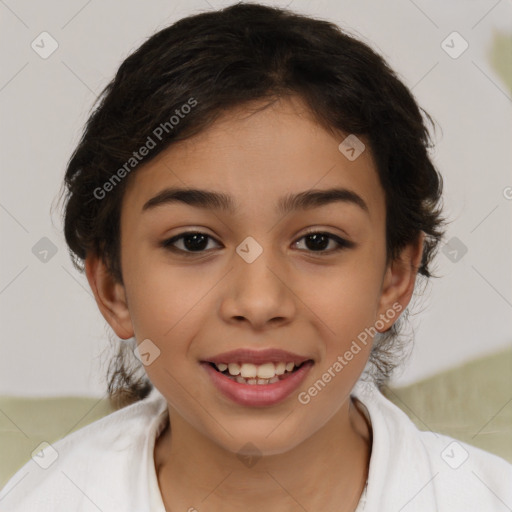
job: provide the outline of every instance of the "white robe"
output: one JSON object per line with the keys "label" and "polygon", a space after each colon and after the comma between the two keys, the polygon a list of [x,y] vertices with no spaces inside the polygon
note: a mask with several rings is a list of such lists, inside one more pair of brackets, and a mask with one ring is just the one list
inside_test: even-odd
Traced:
{"label": "white robe", "polygon": [[[157,480],[153,456],[155,440],[165,425],[167,416],[167,404],[158,390],[154,389],[147,398],[113,413],[63,438],[44,450],[36,462],[33,458],[17,472],[0,492],[0,512],[165,512]],[[351,393],[365,406],[372,424],[373,440],[367,488],[356,511],[373,512],[504,512],[512,510],[512,465],[499,457],[440,434],[419,431],[403,412],[381,394],[375,386],[359,381]]]}

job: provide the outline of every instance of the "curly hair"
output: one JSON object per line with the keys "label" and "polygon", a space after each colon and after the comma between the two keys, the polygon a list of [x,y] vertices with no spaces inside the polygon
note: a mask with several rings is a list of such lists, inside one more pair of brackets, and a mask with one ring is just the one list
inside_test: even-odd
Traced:
{"label": "curly hair", "polygon": [[[415,241],[422,231],[426,236],[418,275],[432,277],[431,262],[443,235],[441,209],[442,179],[428,155],[432,144],[427,122],[434,126],[432,118],[418,106],[412,94],[382,57],[366,44],[330,22],[301,15],[286,9],[240,3],[220,10],[205,12],[184,18],[151,36],[121,64],[115,76],[98,97],[96,107],[88,119],[81,138],[69,161],[65,175],[66,199],[64,218],[64,233],[74,265],[83,272],[85,258],[92,253],[102,258],[114,278],[123,284],[120,262],[120,211],[126,184],[137,170],[137,164],[126,178],[113,182],[114,171],[130,160],[158,126],[167,126],[158,132],[159,142],[143,161],[144,165],[174,142],[188,138],[204,130],[229,110],[256,100],[270,101],[293,95],[302,99],[320,124],[328,130],[359,135],[369,142],[385,195],[386,213],[386,252],[389,260],[395,259],[406,245]],[[122,404],[146,397],[152,386],[136,364],[125,357],[130,348],[122,342],[109,370],[109,394]],[[375,338],[370,358],[375,381],[381,384],[389,379],[402,351],[398,342],[403,316],[389,330]],[[171,129],[168,123],[192,98],[195,102]],[[107,200],[98,193],[109,181],[111,185]]]}

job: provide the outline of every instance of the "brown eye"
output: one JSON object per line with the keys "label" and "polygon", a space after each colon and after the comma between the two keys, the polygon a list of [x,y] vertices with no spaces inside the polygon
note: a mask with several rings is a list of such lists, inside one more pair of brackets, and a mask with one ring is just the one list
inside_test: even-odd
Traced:
{"label": "brown eye", "polygon": [[[347,248],[354,247],[353,243],[330,233],[318,231],[314,232],[309,232],[298,240],[295,244],[296,246],[300,244],[300,240],[304,239],[306,248],[309,251],[329,254]],[[329,246],[331,244],[331,250],[326,250]]]}
{"label": "brown eye", "polygon": [[[168,249],[185,252],[204,252],[210,240],[214,240],[212,237],[204,233],[198,232],[185,232],[162,242],[162,246]],[[181,247],[178,247],[178,242]]]}

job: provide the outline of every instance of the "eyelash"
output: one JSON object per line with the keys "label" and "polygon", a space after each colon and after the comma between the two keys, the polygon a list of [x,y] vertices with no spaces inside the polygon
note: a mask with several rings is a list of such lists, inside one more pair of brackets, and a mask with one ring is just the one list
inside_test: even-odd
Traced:
{"label": "eyelash", "polygon": [[[338,244],[336,248],[326,251],[327,250],[313,251],[307,251],[321,256],[336,253],[342,250],[351,248],[355,246],[354,243],[342,238],[328,232],[311,230],[307,232],[296,241],[295,243],[302,239],[312,235],[323,235]],[[165,249],[175,252],[179,252],[188,256],[189,255],[200,254],[208,251],[204,250],[198,251],[191,251],[177,248],[172,244],[190,235],[203,235],[209,239],[216,240],[211,236],[198,231],[187,231],[163,241],[161,244]]]}

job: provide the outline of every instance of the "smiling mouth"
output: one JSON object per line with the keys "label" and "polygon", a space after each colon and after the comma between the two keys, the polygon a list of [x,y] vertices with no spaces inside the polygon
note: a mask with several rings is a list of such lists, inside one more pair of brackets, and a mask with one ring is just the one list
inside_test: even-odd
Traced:
{"label": "smiling mouth", "polygon": [[294,373],[305,364],[309,362],[314,362],[310,359],[298,364],[291,362],[276,362],[278,363],[269,362],[257,365],[250,363],[216,363],[208,362],[208,364],[218,372],[224,375],[230,379],[241,384],[256,385],[263,385],[272,384],[286,379]]}

